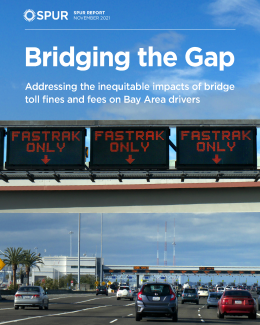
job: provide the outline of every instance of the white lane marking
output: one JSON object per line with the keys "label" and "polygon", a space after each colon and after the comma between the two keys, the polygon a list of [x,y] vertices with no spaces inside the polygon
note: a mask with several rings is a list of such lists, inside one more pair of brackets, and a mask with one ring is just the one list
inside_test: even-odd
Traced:
{"label": "white lane marking", "polygon": [[129,304],[124,306],[130,306],[135,304],[136,303],[133,303]]}
{"label": "white lane marking", "polygon": [[[77,304],[90,301],[99,299],[103,299],[101,297],[99,298],[95,298],[91,299],[78,302],[73,303],[73,304]],[[104,299],[108,299],[113,297],[107,297]]]}
{"label": "white lane marking", "polygon": [[5,324],[17,322],[26,320],[30,320],[32,319],[48,317],[57,316],[69,314],[76,313],[80,312],[95,309],[108,307],[113,305],[106,305],[104,306],[100,306],[88,308],[83,309],[74,311],[61,313],[57,314],[53,314],[38,316],[31,317],[20,319],[11,320],[11,321],[0,322],[0,325]]}
{"label": "white lane marking", "polygon": [[133,314],[129,314],[128,316],[127,314],[127,318],[129,316],[133,316]]}
{"label": "white lane marking", "polygon": [[260,314],[257,313],[258,316],[260,316]]}
{"label": "white lane marking", "polygon": [[202,318],[201,321],[201,322],[205,322]]}
{"label": "white lane marking", "polygon": [[116,319],[112,321],[109,323],[113,323],[117,321],[119,319]]}
{"label": "white lane marking", "polygon": [[202,317],[200,316],[202,315],[198,314],[199,317]]}
{"label": "white lane marking", "polygon": [[[61,296],[53,298],[50,298],[49,296],[49,300],[53,300],[62,299],[75,297],[74,298],[82,297],[82,295],[67,295],[65,296]],[[83,296],[93,296],[90,294],[86,295]]]}

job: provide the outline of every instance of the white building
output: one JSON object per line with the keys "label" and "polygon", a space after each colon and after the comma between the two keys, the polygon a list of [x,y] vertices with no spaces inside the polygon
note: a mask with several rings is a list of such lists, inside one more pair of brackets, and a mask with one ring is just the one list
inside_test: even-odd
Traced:
{"label": "white building", "polygon": [[[71,274],[77,277],[78,273],[78,257],[58,256],[51,256],[47,257],[42,257],[43,264],[38,264],[40,271],[37,267],[32,269],[32,284],[37,280],[41,280],[48,277],[58,280],[61,277],[66,275]],[[80,274],[85,275],[87,274],[97,276],[99,277],[100,273],[100,258],[92,257],[80,257]]]}

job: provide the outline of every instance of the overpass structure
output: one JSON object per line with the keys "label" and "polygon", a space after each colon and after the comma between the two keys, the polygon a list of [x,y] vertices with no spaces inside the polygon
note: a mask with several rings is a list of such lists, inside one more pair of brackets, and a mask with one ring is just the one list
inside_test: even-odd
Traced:
{"label": "overpass structure", "polygon": [[[258,181],[260,177],[260,170],[237,170],[221,171],[217,170],[187,171],[173,169],[164,171],[152,170],[118,170],[110,171],[90,170],[87,166],[85,170],[74,170],[70,171],[62,170],[1,170],[0,175],[0,213],[130,213],[190,213],[235,212],[260,212],[260,185]],[[0,121],[0,127],[6,128],[11,127],[46,127],[50,128],[61,127],[73,127],[78,126],[87,128],[110,127],[120,126],[124,127],[155,126],[166,126],[170,127],[183,126],[217,126],[260,127],[260,119],[250,120],[143,120],[121,121],[117,120],[63,121]]]}

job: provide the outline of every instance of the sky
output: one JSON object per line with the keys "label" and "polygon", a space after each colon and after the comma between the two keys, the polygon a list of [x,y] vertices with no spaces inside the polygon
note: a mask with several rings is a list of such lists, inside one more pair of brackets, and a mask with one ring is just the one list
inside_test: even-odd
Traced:
{"label": "sky", "polygon": [[[1,91],[1,120],[59,120],[136,119],[141,120],[160,119],[260,119],[260,61],[259,57],[260,15],[260,0],[130,0],[109,2],[104,0],[86,1],[81,0],[75,1],[3,0],[0,13],[1,41],[2,48],[0,53],[1,71],[0,87]],[[130,213],[123,215],[104,215],[104,255],[106,264],[156,264],[156,239],[157,223],[160,227],[161,263],[163,258],[164,222],[168,221],[169,233],[173,231],[173,218],[176,217],[176,265],[258,265],[258,214],[156,215]],[[0,218],[0,250],[10,247],[38,248],[44,255],[44,248],[48,255],[69,255],[69,231],[73,231],[73,251],[76,255],[77,215],[60,215],[2,214]],[[88,255],[99,254],[100,215],[83,215],[82,228],[82,249]],[[98,84],[109,85],[115,89],[128,84],[133,85],[147,85],[150,90],[98,90]],[[149,49],[162,55],[162,65],[158,64],[156,57],[149,62],[146,55],[143,63],[138,55],[140,48],[149,53]],[[78,90],[32,90],[41,85],[56,85],[76,85]],[[107,57],[103,66],[99,56],[104,52],[110,52],[112,59],[109,66]],[[153,90],[153,84],[170,85],[170,90]],[[46,13],[50,12],[61,19],[46,18],[41,20],[41,12]],[[56,98],[56,103],[43,103],[43,96]],[[80,90],[80,83],[94,86],[94,90]],[[168,247],[168,258],[170,262],[172,244],[169,238]],[[184,84],[187,89],[173,90],[174,86]],[[230,90],[214,90],[215,85],[224,86]],[[209,66],[209,57],[214,55],[214,66]],[[213,85],[213,90],[204,90],[205,85]],[[49,53],[49,58],[43,61],[43,52]],[[69,96],[80,102],[68,103]],[[68,20],[61,18],[61,11],[66,13]],[[39,104],[25,101],[35,101],[35,97],[39,96]],[[153,97],[159,97],[158,102],[151,103]],[[32,10],[36,15],[34,20],[28,22],[32,17]],[[58,56],[56,67],[52,56]],[[88,54],[92,59],[83,64]],[[189,61],[186,55],[193,48]],[[39,51],[38,59],[31,58]],[[170,102],[173,97],[181,102]],[[117,96],[119,103],[112,103]],[[226,53],[224,66],[222,55]],[[129,97],[132,103],[124,102]],[[176,158],[171,150],[171,159]],[[95,10],[98,14],[88,13]],[[93,60],[96,54],[98,61]],[[188,103],[187,98],[194,102]]]}

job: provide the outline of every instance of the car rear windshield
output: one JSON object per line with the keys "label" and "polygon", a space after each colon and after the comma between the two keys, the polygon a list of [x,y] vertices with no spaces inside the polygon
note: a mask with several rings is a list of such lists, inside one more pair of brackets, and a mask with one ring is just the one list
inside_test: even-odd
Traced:
{"label": "car rear windshield", "polygon": [[184,289],[184,293],[196,293],[196,290],[194,289]]}
{"label": "car rear windshield", "polygon": [[210,298],[220,298],[222,295],[222,293],[210,293]]}
{"label": "car rear windshield", "polygon": [[149,296],[161,296],[170,295],[170,287],[169,285],[159,284],[148,284],[150,285],[145,285],[143,289],[143,294]]}
{"label": "car rear windshield", "polygon": [[99,290],[103,290],[107,288],[104,286],[99,286],[98,288]]}
{"label": "car rear windshield", "polygon": [[198,290],[202,291],[208,291],[208,289],[204,288],[202,288]]}
{"label": "car rear windshield", "polygon": [[40,289],[37,287],[20,287],[18,291],[34,292],[40,292]]}
{"label": "car rear windshield", "polygon": [[119,290],[129,290],[129,287],[125,286],[120,286]]}
{"label": "car rear windshield", "polygon": [[227,296],[245,297],[250,297],[251,299],[251,295],[250,293],[246,291],[236,290],[228,290],[230,291],[225,291],[224,295]]}

